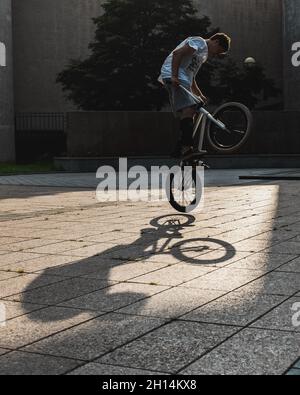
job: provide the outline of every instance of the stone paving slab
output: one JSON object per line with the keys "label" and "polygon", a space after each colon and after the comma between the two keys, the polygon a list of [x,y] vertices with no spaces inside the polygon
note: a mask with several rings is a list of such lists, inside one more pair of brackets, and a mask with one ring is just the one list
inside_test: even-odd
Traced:
{"label": "stone paving slab", "polygon": [[5,312],[6,320],[7,320],[30,313],[36,310],[38,310],[44,308],[44,306],[42,305],[28,303],[24,304],[23,303],[6,300],[1,299],[0,302],[4,307],[5,305]]}
{"label": "stone paving slab", "polygon": [[117,284],[103,290],[97,291],[71,300],[67,302],[62,303],[61,306],[65,306],[88,310],[103,311],[109,312],[131,304],[141,300],[141,304],[148,303],[144,299],[161,292],[168,288],[164,286],[144,284],[123,283],[121,284]]}
{"label": "stone paving slab", "polygon": [[145,262],[141,261],[137,262],[121,261],[110,258],[104,259],[97,257],[93,258],[90,258],[77,261],[68,265],[51,268],[51,274],[54,275],[74,277],[75,276],[93,279],[116,281],[126,281],[149,272],[155,271],[168,265],[156,262]]}
{"label": "stone paving slab", "polygon": [[[53,268],[61,266],[66,269],[72,264],[74,263],[74,267],[79,258],[77,257],[57,255],[44,255],[22,262],[20,262],[1,267],[0,269],[4,271],[5,270],[15,272],[22,271],[25,273],[30,273],[32,274],[38,272],[46,274],[48,272],[53,271],[53,275],[55,275],[55,269],[51,269]],[[58,275],[61,275],[61,277],[64,277],[63,270],[60,271],[63,273],[58,272]],[[70,277],[76,277],[76,272],[75,274]]]}
{"label": "stone paving slab", "polygon": [[42,255],[28,252],[15,252],[9,253],[6,251],[2,251],[1,255],[0,256],[0,269],[10,264],[16,263],[23,262],[30,259],[37,258]]}
{"label": "stone paving slab", "polygon": [[146,316],[172,318],[178,317],[190,311],[219,297],[223,294],[223,291],[213,291],[179,287],[175,287],[158,294],[151,297],[144,301],[138,302],[119,310],[120,313],[135,314]]}
{"label": "stone paving slab", "polygon": [[295,331],[300,332],[300,297],[295,297],[289,299],[285,302],[277,307],[273,310],[265,315],[254,323],[253,322],[252,326],[258,328],[273,329],[278,330]]}
{"label": "stone paving slab", "polygon": [[[0,356],[8,353],[9,352],[11,351],[7,349],[4,349],[0,348]],[[1,376],[1,371],[0,374]]]}
{"label": "stone paving slab", "polygon": [[245,227],[242,232],[230,223],[231,224],[224,226],[223,224],[221,227],[215,228],[215,234],[221,239],[229,243],[236,243],[245,239],[248,239],[252,237],[257,237],[260,233],[264,232],[270,228],[268,225],[266,228],[260,226],[255,228],[254,229],[249,227]]}
{"label": "stone paving slab", "polygon": [[284,254],[294,254],[299,256],[300,254],[300,242],[289,240],[275,245],[265,250],[268,251],[271,249],[273,253]]}
{"label": "stone paving slab", "polygon": [[194,288],[216,290],[227,291],[231,291],[248,283],[262,276],[262,271],[258,270],[234,269],[229,268],[225,267],[213,272],[209,273],[190,281],[180,285],[181,286]]}
{"label": "stone paving slab", "polygon": [[249,329],[245,329],[237,334],[202,358],[180,372],[182,374],[211,375],[228,375],[232,374],[237,375],[282,375],[289,368],[295,359],[300,353],[300,334],[296,334],[289,332]]}
{"label": "stone paving slab", "polygon": [[289,272],[293,272],[300,273],[300,258],[296,258],[298,259],[295,259],[277,269],[277,271]]}
{"label": "stone paving slab", "polygon": [[1,281],[0,294],[0,298],[8,297],[14,295],[18,294],[21,292],[32,290],[36,288],[43,287],[53,283],[61,281],[59,277],[43,275],[25,274],[17,277]]}
{"label": "stone paving slab", "polygon": [[144,248],[138,247],[118,248],[120,247],[114,248],[114,246],[109,249],[105,250],[105,256],[115,259],[126,261],[131,260],[143,260],[150,256],[152,254],[149,252],[145,252]]}
{"label": "stone paving slab", "polygon": [[177,257],[169,253],[167,254],[153,254],[143,257],[142,261],[148,262],[152,262],[163,263],[166,265],[171,264],[177,264],[181,262],[183,262],[182,261],[181,257]]}
{"label": "stone paving slab", "polygon": [[[105,233],[95,234],[91,236],[84,237],[83,240],[88,242],[95,243],[106,243],[106,242],[114,244],[121,244],[137,242],[142,243],[136,233],[129,234],[125,235],[123,233],[119,232],[108,232],[110,233]],[[146,238],[149,240],[150,238],[151,237]]]}
{"label": "stone paving slab", "polygon": [[16,318],[7,321],[5,326],[0,328],[0,347],[12,349],[18,348],[26,345],[73,326],[82,322],[87,321],[97,314],[90,312],[83,312],[73,309],[58,307],[50,307],[42,310],[38,310]]}
{"label": "stone paving slab", "polygon": [[[1,245],[1,250],[19,252],[23,251],[28,252],[36,252],[32,249],[39,248],[42,246],[53,245],[51,244],[61,243],[61,240],[47,239],[34,239],[30,240],[26,240],[20,241],[8,244]],[[33,226],[32,224],[29,226]]]}
{"label": "stone paving slab", "polygon": [[39,287],[39,278],[35,281],[37,282],[36,289],[27,290],[19,294],[9,297],[10,300],[19,301],[26,303],[34,303],[48,305],[54,305],[70,299],[72,299],[91,292],[107,287],[111,284],[106,281],[97,280],[80,278],[63,279],[63,280],[47,286]]}
{"label": "stone paving slab", "polygon": [[80,365],[80,362],[72,360],[36,354],[17,351],[1,356],[0,359],[0,375],[58,375],[66,373]]}
{"label": "stone paving slab", "polygon": [[285,267],[285,263],[291,261],[297,257],[296,255],[285,255],[270,253],[259,252],[251,255],[234,263],[229,267],[236,268],[252,270],[261,270],[264,272],[272,271],[280,267],[279,271],[283,269],[280,269]]}
{"label": "stone paving slab", "polygon": [[273,250],[273,245],[276,245],[281,242],[279,240],[275,241],[276,240],[254,239],[252,238],[251,242],[247,239],[233,244],[232,248],[238,251],[253,252],[257,252],[262,251],[268,248],[272,248]]}
{"label": "stone paving slab", "polygon": [[[297,242],[300,242],[300,235],[298,233],[290,240],[287,241]],[[296,227],[300,224],[296,224],[295,227]]]}
{"label": "stone paving slab", "polygon": [[262,233],[254,236],[253,239],[258,240],[265,240],[269,241],[273,244],[274,241],[280,241],[278,242],[289,241],[297,241],[293,238],[298,235],[298,233],[284,228],[281,230],[275,230]]}
{"label": "stone paving slab", "polygon": [[0,281],[6,280],[15,277],[13,278],[18,277],[22,274],[19,274],[15,272],[14,273],[10,272],[0,271]]}
{"label": "stone paving slab", "polygon": [[206,305],[195,310],[188,314],[183,316],[182,319],[203,322],[214,323],[218,323],[230,325],[245,326],[254,320],[265,314],[284,300],[286,298],[272,295],[260,295],[254,292],[245,294],[245,290],[232,292]]}
{"label": "stone paving slab", "polygon": [[11,244],[15,244],[21,242],[29,240],[25,238],[11,237],[5,236],[7,237],[0,237],[0,245],[2,246],[6,246]]}
{"label": "stone paving slab", "polygon": [[98,360],[100,362],[112,364],[119,364],[134,368],[150,369],[170,373],[174,373],[222,341],[237,331],[237,328],[225,326],[187,322],[173,322],[129,344],[122,347]]}
{"label": "stone paving slab", "polygon": [[[89,243],[80,243],[83,244],[82,248],[72,249],[72,255],[80,257],[88,257],[96,255],[108,255],[112,257],[125,257],[126,260],[127,249],[122,253],[123,249],[124,251],[124,246],[119,244],[117,245],[110,243],[104,243],[92,244],[84,246],[84,245]],[[62,252],[62,255],[70,255],[69,251],[65,249],[65,252]]]}
{"label": "stone paving slab", "polygon": [[263,293],[270,294],[291,296],[295,293],[300,290],[300,273],[278,272],[274,272],[266,274],[263,278],[256,280],[252,283],[253,287],[259,287],[263,289]]}
{"label": "stone paving slab", "polygon": [[61,253],[69,255],[68,251],[72,250],[72,254],[75,249],[81,249],[82,247],[87,245],[88,246],[93,244],[91,243],[86,242],[68,241],[59,241],[59,242],[33,248],[28,249],[29,252],[43,254],[57,254]]}
{"label": "stone paving slab", "polygon": [[242,259],[252,255],[251,253],[247,252],[234,252],[234,253],[226,251],[220,249],[216,250],[195,257],[191,259],[186,259],[185,261],[181,262],[190,266],[194,265],[195,267],[199,268],[212,269],[225,267],[230,266],[235,262],[237,262]]}
{"label": "stone paving slab", "polygon": [[162,319],[132,316],[110,313],[83,324],[71,329],[50,337],[25,348],[28,351],[83,360],[87,361],[92,360],[113,349],[132,340],[141,335],[162,325],[166,321]]}
{"label": "stone paving slab", "polygon": [[179,263],[179,264],[174,265],[154,271],[150,273],[135,277],[132,281],[139,283],[146,283],[144,284],[154,283],[160,285],[170,286],[174,286],[179,285],[201,276],[216,269],[208,266],[201,265],[195,266],[191,266]]}

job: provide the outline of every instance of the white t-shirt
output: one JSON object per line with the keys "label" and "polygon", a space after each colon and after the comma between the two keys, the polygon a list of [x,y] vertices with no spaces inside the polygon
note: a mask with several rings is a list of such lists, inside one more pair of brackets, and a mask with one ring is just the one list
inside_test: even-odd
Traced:
{"label": "white t-shirt", "polygon": [[187,44],[192,48],[196,50],[192,56],[187,56],[183,58],[181,64],[179,68],[178,77],[179,81],[188,86],[192,85],[193,80],[197,74],[200,68],[206,61],[208,57],[208,47],[206,42],[203,38],[199,37],[189,37],[180,44],[166,59],[163,65],[161,70],[161,74],[158,79],[159,82],[163,83],[163,79],[172,77],[172,67],[173,55],[174,51],[182,47]]}

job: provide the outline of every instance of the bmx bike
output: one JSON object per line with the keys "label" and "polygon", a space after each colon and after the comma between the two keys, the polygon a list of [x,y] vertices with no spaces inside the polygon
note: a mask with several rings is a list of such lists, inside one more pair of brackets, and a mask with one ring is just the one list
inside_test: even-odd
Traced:
{"label": "bmx bike", "polygon": [[221,105],[212,115],[204,108],[204,104],[200,98],[192,93],[183,86],[179,85],[180,88],[187,92],[196,102],[196,120],[194,124],[194,128],[193,137],[198,151],[185,157],[180,158],[179,172],[170,174],[167,181],[167,193],[169,202],[174,209],[182,213],[189,213],[197,207],[201,201],[203,186],[203,182],[198,170],[201,169],[210,168],[202,161],[207,152],[203,150],[205,135],[209,145],[215,152],[223,154],[231,154],[237,152],[247,141],[251,132],[253,121],[252,115],[250,111],[245,105],[235,102],[231,102]]}

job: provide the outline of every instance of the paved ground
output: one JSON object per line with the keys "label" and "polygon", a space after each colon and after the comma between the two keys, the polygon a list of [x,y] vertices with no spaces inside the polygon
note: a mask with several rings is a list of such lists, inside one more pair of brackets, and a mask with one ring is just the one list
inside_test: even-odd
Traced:
{"label": "paved ground", "polygon": [[86,190],[76,189],[76,185],[82,186],[88,175],[68,176],[43,176],[44,186],[36,186],[36,176],[19,177],[18,181],[5,177],[0,179],[0,188],[1,203],[0,210],[0,311],[6,309],[7,322],[0,324],[0,374],[255,374],[300,374],[300,212],[299,181],[257,182],[239,182],[236,176],[250,174],[245,171],[209,171],[207,175],[204,211],[188,216],[177,215],[166,203],[139,203],[101,204],[96,202],[94,184],[85,184]]}
{"label": "paved ground", "polygon": [[[40,186],[52,186],[71,188],[96,188],[99,182],[94,173],[67,173],[53,174],[48,174],[19,175],[11,176],[0,176],[0,185]],[[217,170],[219,171],[212,170],[206,172],[206,186],[222,185],[226,185],[247,183],[249,181],[239,181],[238,179],[239,175],[246,176],[260,175],[265,176],[293,176],[300,177],[300,169],[242,169],[244,170],[235,169],[233,170]]]}

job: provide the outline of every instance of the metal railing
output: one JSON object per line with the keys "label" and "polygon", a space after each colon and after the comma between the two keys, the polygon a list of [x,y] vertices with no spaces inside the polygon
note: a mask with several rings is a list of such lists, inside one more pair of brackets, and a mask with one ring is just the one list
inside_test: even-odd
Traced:
{"label": "metal railing", "polygon": [[17,113],[15,116],[15,127],[16,131],[65,131],[65,126],[66,118],[64,113]]}

